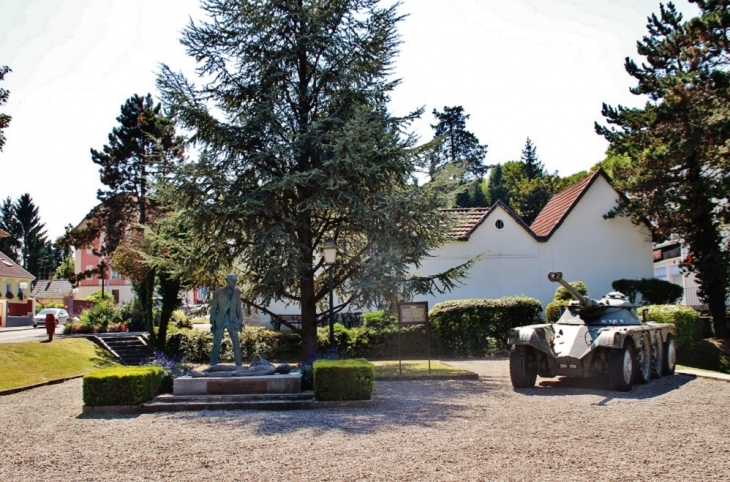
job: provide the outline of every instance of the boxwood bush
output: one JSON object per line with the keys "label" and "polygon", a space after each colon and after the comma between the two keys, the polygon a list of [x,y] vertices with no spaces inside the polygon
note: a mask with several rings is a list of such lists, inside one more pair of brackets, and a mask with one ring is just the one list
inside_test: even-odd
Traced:
{"label": "boxwood bush", "polygon": [[322,401],[367,400],[372,399],[375,373],[374,365],[363,359],[330,360],[320,359],[313,362],[313,374],[315,399]]}
{"label": "boxwood bush", "polygon": [[92,406],[125,405],[136,405],[150,400],[160,392],[164,374],[163,369],[159,367],[145,366],[136,367],[129,366],[125,367],[113,367],[89,373],[83,377],[83,401],[85,405]]}
{"label": "boxwood bush", "polygon": [[522,296],[516,297],[504,297],[496,300],[490,299],[478,299],[454,300],[436,304],[428,313],[432,326],[434,340],[438,345],[439,351],[450,353],[457,356],[482,356],[490,349],[490,338],[502,346],[506,346],[510,328],[518,326],[541,323],[542,305],[537,299]]}
{"label": "boxwood bush", "polygon": [[682,298],[683,292],[683,287],[667,281],[655,278],[644,278],[640,279],[620,279],[612,282],[613,289],[626,295],[633,304],[635,302],[637,294],[641,294],[642,298],[642,305],[670,305],[676,303]]}
{"label": "boxwood bush", "polygon": [[692,350],[702,339],[703,326],[698,312],[689,307],[681,305],[650,305],[637,310],[641,313],[644,309],[648,310],[647,317],[647,321],[655,321],[661,323],[672,323],[676,326],[677,335],[675,341],[678,350]]}

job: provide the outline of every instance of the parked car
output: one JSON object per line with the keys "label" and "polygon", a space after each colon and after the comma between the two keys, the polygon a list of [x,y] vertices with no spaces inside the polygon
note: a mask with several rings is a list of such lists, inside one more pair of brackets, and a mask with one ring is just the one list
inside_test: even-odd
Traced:
{"label": "parked car", "polygon": [[56,319],[57,325],[63,325],[67,323],[69,319],[69,313],[65,309],[55,308],[49,308],[41,310],[38,314],[36,314],[33,320],[33,328],[41,327],[45,327],[45,320],[47,314],[53,314]]}

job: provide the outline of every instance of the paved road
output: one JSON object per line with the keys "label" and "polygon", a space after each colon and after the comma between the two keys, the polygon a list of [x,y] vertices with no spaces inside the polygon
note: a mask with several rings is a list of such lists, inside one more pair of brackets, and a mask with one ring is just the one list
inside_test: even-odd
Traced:
{"label": "paved road", "polygon": [[[22,342],[47,340],[47,334],[44,327],[35,329],[31,327],[24,327],[22,328],[6,328],[0,329],[0,343]],[[56,335],[57,337],[63,333],[63,326],[56,327]]]}

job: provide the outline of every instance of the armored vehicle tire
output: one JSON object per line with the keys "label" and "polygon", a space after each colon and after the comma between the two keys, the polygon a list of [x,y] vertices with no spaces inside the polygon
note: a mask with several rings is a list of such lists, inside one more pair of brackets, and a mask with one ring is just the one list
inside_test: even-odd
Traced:
{"label": "armored vehicle tire", "polygon": [[661,339],[661,335],[657,332],[657,340],[655,344],[655,356],[653,360],[652,367],[652,377],[656,378],[660,377],[663,373],[664,369],[664,345]]}
{"label": "armored vehicle tire", "polygon": [[534,353],[534,349],[528,346],[520,345],[514,345],[511,350],[510,357],[510,376],[514,389],[525,388],[532,388],[535,384],[537,373],[537,364],[536,353]]}
{"label": "armored vehicle tire", "polygon": [[637,366],[636,381],[639,383],[647,383],[650,381],[652,372],[651,341],[649,334],[645,334],[642,339],[642,345],[638,351],[637,349],[637,359],[638,361]]}
{"label": "armored vehicle tire", "polygon": [[612,349],[609,354],[608,361],[608,375],[611,388],[618,391],[630,391],[634,382],[634,351],[632,346],[629,342],[625,342],[623,349]]}
{"label": "armored vehicle tire", "polygon": [[676,363],[676,347],[673,335],[669,334],[666,341],[664,345],[664,355],[662,375],[672,375],[675,373]]}

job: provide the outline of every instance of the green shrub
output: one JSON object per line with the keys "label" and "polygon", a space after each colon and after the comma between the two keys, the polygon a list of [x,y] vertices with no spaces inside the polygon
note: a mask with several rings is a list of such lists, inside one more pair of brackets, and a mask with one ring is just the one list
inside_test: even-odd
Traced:
{"label": "green shrub", "polygon": [[562,307],[569,305],[569,301],[563,300],[554,300],[547,305],[545,311],[545,315],[547,323],[554,323],[558,320],[562,313]]}
{"label": "green shrub", "polygon": [[692,350],[702,339],[702,324],[698,312],[689,307],[681,305],[650,305],[639,309],[640,313],[643,309],[648,309],[647,320],[662,323],[674,323],[677,333],[675,341],[677,349]]}
{"label": "green shrub", "polygon": [[159,367],[113,367],[86,374],[83,379],[83,401],[85,405],[94,406],[117,405],[136,405],[149,400],[159,393],[163,378],[163,369]]}
{"label": "green shrub", "polygon": [[637,294],[641,294],[642,298],[642,305],[670,305],[676,303],[682,298],[683,292],[683,287],[667,281],[655,278],[643,278],[638,280],[622,279],[616,280],[612,282],[613,289],[626,295],[632,303],[635,303]]}
{"label": "green shrub", "polygon": [[111,302],[107,300],[108,301],[100,301],[88,309],[83,311],[80,317],[80,321],[84,324],[92,326],[104,326],[110,324],[119,324],[123,322],[120,309]]}
{"label": "green shrub", "polygon": [[183,328],[192,329],[193,327],[192,319],[186,315],[182,310],[174,310],[171,315],[171,323],[175,325],[177,328],[181,329]]}
{"label": "green shrub", "polygon": [[86,299],[88,301],[92,301],[96,302],[105,301],[113,302],[113,295],[107,290],[103,291],[99,290],[89,295]]}
{"label": "green shrub", "polygon": [[398,328],[397,317],[391,314],[386,315],[384,311],[375,311],[362,314],[363,326],[370,329],[382,332],[385,331],[396,331]]}
{"label": "green shrub", "polygon": [[316,360],[313,365],[315,399],[322,401],[367,400],[372,399],[375,371],[375,366],[364,359],[350,359],[346,360]]}
{"label": "green shrub", "polygon": [[528,297],[520,296],[518,297],[504,297],[497,300],[486,299],[454,300],[436,304],[429,313],[434,341],[440,350],[458,356],[483,356],[490,348],[490,338],[502,346],[506,346],[510,328],[541,322],[542,307],[539,301]]}
{"label": "green shrub", "polygon": [[[575,299],[571,293],[566,289],[562,285],[556,289],[554,296],[553,301],[564,301],[568,302]],[[581,281],[575,281],[568,283],[575,289],[584,296],[587,296],[587,287],[585,283]]]}
{"label": "green shrub", "polygon": [[[269,360],[291,361],[301,359],[301,336],[295,332],[289,331],[272,331],[262,327],[245,327],[239,334],[242,357],[246,360],[251,360],[255,354]],[[167,354],[190,363],[205,363],[210,361],[213,335],[208,331],[194,329],[170,332],[165,346]],[[232,343],[226,330],[221,345],[220,360],[224,362],[233,361]],[[321,342],[324,346],[328,345],[326,336]]]}

